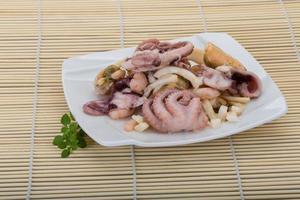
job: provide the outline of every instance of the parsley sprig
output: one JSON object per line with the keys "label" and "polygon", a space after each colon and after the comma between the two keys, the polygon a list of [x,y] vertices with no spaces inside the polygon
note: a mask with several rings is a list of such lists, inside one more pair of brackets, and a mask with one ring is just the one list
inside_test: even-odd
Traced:
{"label": "parsley sprig", "polygon": [[56,136],[53,140],[53,145],[55,145],[60,149],[62,149],[61,156],[63,158],[65,158],[69,156],[71,152],[75,150],[79,147],[81,148],[85,148],[87,146],[86,142],[84,138],[85,133],[78,124],[75,120],[71,113],[67,114],[66,112],[61,118],[61,123],[63,126],[61,129],[61,134]]}

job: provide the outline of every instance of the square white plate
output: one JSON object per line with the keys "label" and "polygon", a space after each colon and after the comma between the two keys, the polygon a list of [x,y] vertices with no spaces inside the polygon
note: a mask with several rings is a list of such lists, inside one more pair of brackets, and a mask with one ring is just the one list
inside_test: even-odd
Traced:
{"label": "square white plate", "polygon": [[186,38],[181,38],[177,40],[190,41],[198,48],[203,48],[208,41],[213,43],[237,59],[245,65],[249,71],[256,73],[262,81],[263,85],[263,91],[261,96],[257,99],[251,101],[241,116],[239,121],[234,123],[225,123],[218,129],[208,128],[195,133],[160,134],[153,131],[147,131],[142,133],[132,132],[128,133],[123,130],[124,120],[115,121],[106,116],[97,117],[86,115],[82,110],[82,105],[88,101],[98,99],[94,92],[93,82],[96,75],[101,69],[121,59],[131,56],[135,48],[128,48],[105,52],[101,52],[68,59],[63,64],[62,72],[63,86],[66,99],[70,109],[77,121],[85,132],[99,144],[106,146],[134,145],[151,147],[180,145],[211,140],[228,136],[244,131],[271,121],[281,116],[287,112],[287,106],[284,98],[279,89],[262,67],[240,44],[227,34],[223,33],[203,33]]}

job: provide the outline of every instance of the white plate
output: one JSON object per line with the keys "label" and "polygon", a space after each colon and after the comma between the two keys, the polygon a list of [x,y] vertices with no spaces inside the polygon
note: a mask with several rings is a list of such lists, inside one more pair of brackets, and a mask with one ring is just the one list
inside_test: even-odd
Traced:
{"label": "white plate", "polygon": [[103,68],[119,60],[132,55],[134,48],[121,49],[112,51],[95,53],[83,56],[68,59],[63,63],[62,76],[65,96],[70,109],[77,121],[85,132],[99,144],[106,146],[134,145],[151,147],[180,145],[211,140],[228,136],[244,131],[271,121],[281,116],[287,112],[287,106],[284,98],[279,89],[262,67],[241,45],[228,35],[223,33],[203,33],[191,37],[178,39],[178,40],[191,41],[197,48],[203,48],[207,42],[212,42],[243,63],[249,71],[256,73],[262,81],[263,85],[263,91],[261,96],[257,99],[250,102],[237,123],[225,123],[218,129],[208,128],[195,133],[160,134],[153,131],[149,131],[141,133],[133,132],[128,133],[123,131],[124,120],[117,121],[113,120],[106,116],[97,117],[86,115],[82,110],[82,105],[88,101],[98,99],[94,92],[93,81],[97,73]]}

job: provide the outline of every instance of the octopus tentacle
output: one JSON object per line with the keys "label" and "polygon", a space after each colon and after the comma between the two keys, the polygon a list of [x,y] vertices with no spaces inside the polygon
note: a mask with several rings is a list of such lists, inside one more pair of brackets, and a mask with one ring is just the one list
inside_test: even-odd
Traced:
{"label": "octopus tentacle", "polygon": [[118,91],[114,93],[112,97],[105,100],[99,100],[91,101],[83,105],[83,111],[87,114],[97,116],[104,115],[108,115],[113,119],[118,119],[127,117],[131,115],[132,115],[136,108],[142,105],[144,101],[144,98],[139,96],[135,94],[126,92],[127,87],[126,89],[125,89],[121,92]]}
{"label": "octopus tentacle", "polygon": [[147,40],[146,40],[139,44],[137,48],[136,47],[136,51],[152,50],[156,48],[157,48],[157,47],[160,43],[161,42],[157,39],[149,39]]}
{"label": "octopus tentacle", "polygon": [[194,124],[193,130],[198,130],[204,128],[208,123],[208,118],[205,113],[203,108],[201,104],[199,111],[199,115],[197,123]]}
{"label": "octopus tentacle", "polygon": [[138,96],[134,94],[125,94],[120,92],[116,92],[113,96],[112,101],[111,99],[110,104],[113,104],[117,106],[115,107],[126,109],[134,108],[139,106],[143,104],[143,98]]}
{"label": "octopus tentacle", "polygon": [[88,102],[83,105],[83,111],[87,114],[97,116],[99,116],[107,114],[109,111],[109,102],[104,100],[95,100],[97,101],[92,101]]}
{"label": "octopus tentacle", "polygon": [[[192,92],[187,90],[182,90],[170,89],[159,93],[154,97],[153,104],[148,103],[148,102],[143,105],[143,114],[146,120],[152,127],[161,132],[172,132],[196,130],[203,128],[207,125],[207,118],[202,108],[202,105],[199,98],[195,96]],[[160,117],[163,115],[165,117]]]}
{"label": "octopus tentacle", "polygon": [[186,110],[185,106],[186,108],[187,102],[188,104],[191,98],[190,97],[190,95],[186,94],[185,93],[187,92],[182,92],[178,91],[171,93],[166,99],[165,104],[169,111],[173,116],[179,116],[177,117],[184,116],[183,114]]}
{"label": "octopus tentacle", "polygon": [[151,39],[143,42],[137,47],[135,52],[133,56],[125,61],[122,65],[123,68],[133,70],[131,71],[138,72],[153,71],[172,64],[179,66],[186,67],[190,64],[185,57],[192,53],[194,47],[191,42],[176,42],[178,43],[161,42],[155,39]]}
{"label": "octopus tentacle", "polygon": [[203,126],[202,122],[201,124],[197,123],[198,122],[199,114],[201,114],[200,110],[202,106],[201,107],[200,99],[198,98],[193,98],[190,102],[188,106],[187,112],[188,112],[191,114],[187,115],[187,117],[186,121],[190,122],[190,126],[192,130],[196,130],[199,129],[198,127],[202,128]]}
{"label": "octopus tentacle", "polygon": [[226,90],[230,88],[232,84],[232,80],[229,78],[223,73],[217,70],[211,68],[205,67],[204,66],[203,76],[203,80],[204,84],[212,88],[214,88],[222,91]]}
{"label": "octopus tentacle", "polygon": [[166,92],[162,92],[161,94],[155,96],[153,102],[153,110],[157,117],[162,120],[166,119],[170,119],[172,116],[169,112],[169,111],[165,105],[165,98],[170,94],[174,92],[174,90],[167,90]]}
{"label": "octopus tentacle", "polygon": [[158,51],[150,50],[146,50],[144,51],[139,51],[135,53],[135,54],[131,59],[131,61],[132,65],[137,66],[145,67],[152,66],[157,66],[159,65],[161,61],[158,59],[160,59],[160,55],[159,55]]}
{"label": "octopus tentacle", "polygon": [[159,130],[162,132],[167,132],[167,129],[163,126],[162,122],[154,113],[152,109],[153,104],[153,100],[146,100],[144,103],[142,108],[145,120],[146,121],[150,124],[154,129]]}
{"label": "octopus tentacle", "polygon": [[171,50],[172,53],[181,55],[183,57],[187,56],[192,53],[194,47],[192,43],[190,42],[178,42],[173,45],[174,50]]}

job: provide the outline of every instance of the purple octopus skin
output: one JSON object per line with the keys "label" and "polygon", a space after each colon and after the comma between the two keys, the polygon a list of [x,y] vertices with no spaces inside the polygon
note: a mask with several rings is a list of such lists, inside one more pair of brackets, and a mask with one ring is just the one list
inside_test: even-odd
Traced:
{"label": "purple octopus skin", "polygon": [[233,95],[240,95],[244,97],[256,98],[261,95],[262,89],[262,84],[260,79],[257,75],[252,72],[248,71],[244,71],[232,68],[227,72],[225,73],[221,71],[211,68],[204,66],[200,66],[203,68],[195,74],[203,78],[203,83],[209,87],[214,88],[221,91],[227,91]]}
{"label": "purple octopus skin", "polygon": [[142,105],[144,101],[144,98],[132,93],[130,93],[124,92],[126,93],[119,92],[115,92],[112,97],[106,100],[95,100],[88,102],[87,103],[83,105],[83,111],[87,114],[95,116],[108,115],[112,110],[116,111],[118,109],[127,110],[131,110]]}
{"label": "purple octopus skin", "polygon": [[170,89],[161,92],[155,95],[153,99],[146,100],[143,106],[142,111],[146,122],[150,124],[153,128],[162,133],[186,131],[197,130],[203,129],[208,123],[208,119],[205,113],[204,113],[200,99],[194,95],[191,91],[187,90],[182,90]]}
{"label": "purple octopus skin", "polygon": [[189,65],[185,57],[192,53],[194,47],[192,43],[188,42],[178,42],[174,43],[166,42],[161,42],[156,39],[150,39],[145,41],[144,41],[137,47],[135,52],[133,56],[125,61],[122,65],[125,69],[131,70],[135,72],[143,72],[156,70],[161,68],[172,64],[178,66],[184,66]]}

